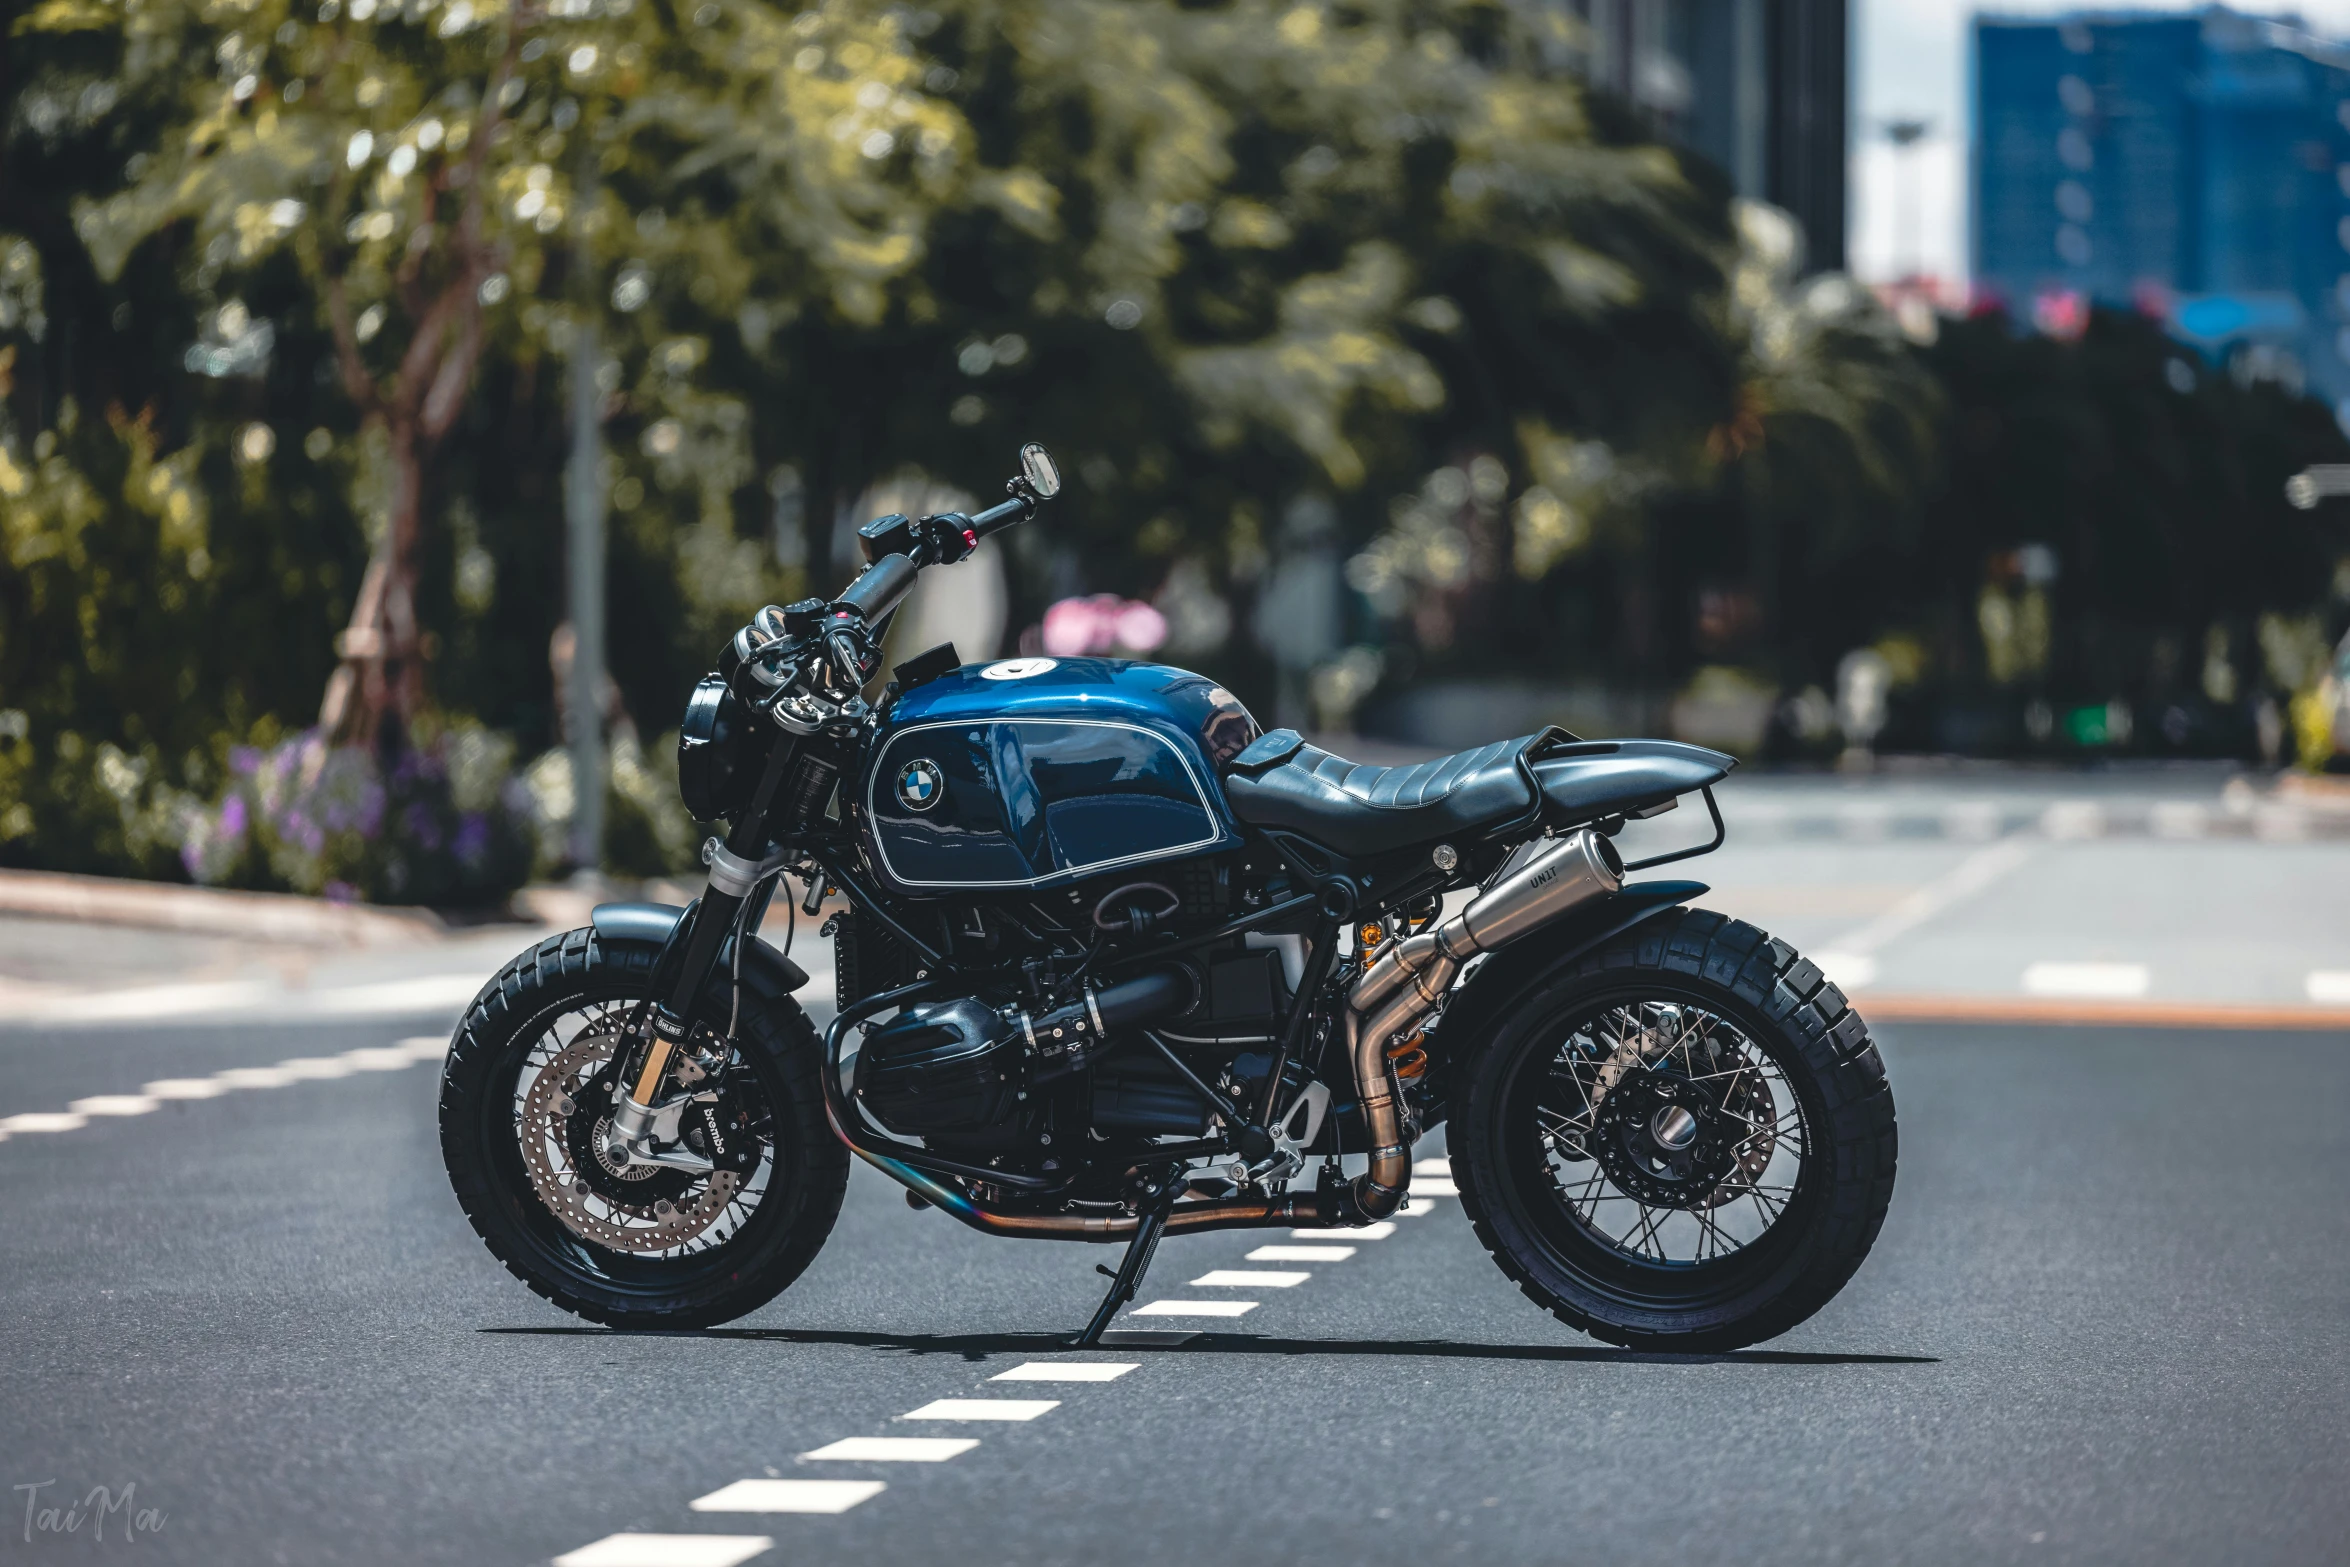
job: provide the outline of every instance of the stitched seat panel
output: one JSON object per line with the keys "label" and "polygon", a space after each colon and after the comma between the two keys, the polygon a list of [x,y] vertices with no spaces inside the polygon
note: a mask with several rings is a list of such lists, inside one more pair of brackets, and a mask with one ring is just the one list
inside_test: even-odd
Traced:
{"label": "stitched seat panel", "polygon": [[1346,855],[1359,857],[1385,853],[1454,836],[1473,837],[1530,815],[1538,803],[1517,758],[1536,737],[1528,736],[1402,767],[1379,767],[1354,762],[1303,743],[1286,760],[1252,777],[1236,772],[1225,780],[1228,798],[1240,819],[1255,826],[1290,829]]}

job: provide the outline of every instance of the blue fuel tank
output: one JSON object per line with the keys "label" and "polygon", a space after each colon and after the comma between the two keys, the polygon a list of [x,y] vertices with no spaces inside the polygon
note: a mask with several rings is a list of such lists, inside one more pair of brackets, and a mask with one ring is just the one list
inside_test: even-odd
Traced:
{"label": "blue fuel tank", "polygon": [[1236,697],[1205,677],[1158,664],[1103,659],[1026,657],[964,666],[901,695],[877,732],[851,796],[875,867],[896,892],[914,895],[1045,888],[1133,867],[1232,849],[1242,841],[1221,786],[1221,765],[1257,737],[1258,726]]}

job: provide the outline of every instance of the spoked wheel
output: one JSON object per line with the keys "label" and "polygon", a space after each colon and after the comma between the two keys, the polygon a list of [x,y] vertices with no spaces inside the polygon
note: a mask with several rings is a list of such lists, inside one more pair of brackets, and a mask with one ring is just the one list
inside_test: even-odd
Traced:
{"label": "spoked wheel", "polygon": [[1575,1327],[1612,1343],[1673,1350],[1727,1350],[1774,1336],[1808,1317],[1843,1287],[1872,1244],[1890,1199],[1895,1155],[1894,1109],[1873,1044],[1842,996],[1788,946],[1713,913],[1678,911],[1581,960],[1523,996],[1467,1065],[1463,1113],[1456,1119],[1454,1168],[1481,1239],[1529,1295]]}
{"label": "spoked wheel", "polygon": [[[615,1325],[685,1327],[726,1321],[758,1307],[788,1285],[816,1254],[837,1215],[846,1181],[846,1154],[828,1132],[814,1075],[815,1038],[805,1016],[789,1001],[742,1007],[730,1042],[719,1029],[697,1028],[672,1075],[687,1096],[655,1122],[659,1140],[685,1152],[694,1168],[615,1167],[602,1150],[614,1105],[632,1060],[626,1025],[646,994],[653,952],[577,930],[523,955],[493,982],[463,1020],[443,1081],[441,1121],[444,1156],[462,1206],[492,1252],[531,1287],[576,1314]],[[704,1013],[724,1018],[730,1009],[723,995]]]}

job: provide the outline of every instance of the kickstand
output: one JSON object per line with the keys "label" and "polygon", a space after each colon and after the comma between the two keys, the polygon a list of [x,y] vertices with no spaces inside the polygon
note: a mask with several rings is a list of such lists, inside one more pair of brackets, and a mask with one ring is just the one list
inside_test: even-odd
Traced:
{"label": "kickstand", "polygon": [[1181,1187],[1180,1170],[1163,1174],[1157,1186],[1145,1189],[1137,1227],[1116,1273],[1098,1265],[1096,1271],[1112,1276],[1113,1283],[1084,1331],[1069,1341],[1069,1348],[1098,1348],[1101,1336],[1121,1306],[1133,1299],[1149,1266]]}

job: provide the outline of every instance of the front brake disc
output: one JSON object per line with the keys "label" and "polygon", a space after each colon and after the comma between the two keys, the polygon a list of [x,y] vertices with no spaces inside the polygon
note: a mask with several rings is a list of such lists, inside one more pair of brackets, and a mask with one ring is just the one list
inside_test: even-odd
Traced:
{"label": "front brake disc", "polygon": [[[692,1177],[682,1182],[666,1179],[676,1171],[634,1172],[601,1167],[591,1172],[575,1159],[577,1148],[598,1149],[610,1108],[589,1102],[602,1087],[596,1082],[621,1042],[617,1033],[585,1031],[562,1049],[534,1076],[517,1113],[517,1134],[529,1179],[542,1205],[574,1236],[612,1249],[637,1254],[664,1253],[697,1239],[720,1218],[741,1188],[742,1176],[729,1169],[713,1171],[694,1192]],[[641,1194],[626,1188],[642,1182]]]}

